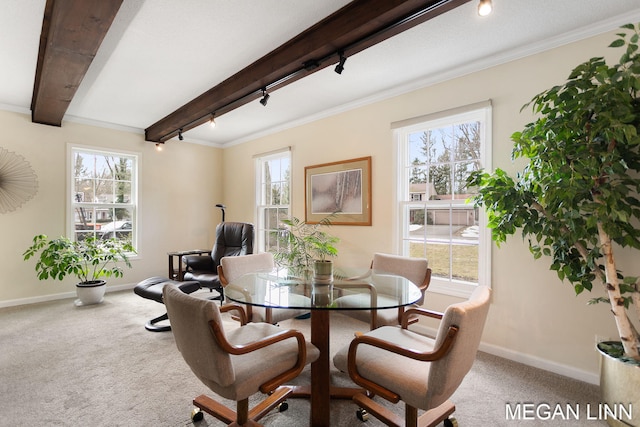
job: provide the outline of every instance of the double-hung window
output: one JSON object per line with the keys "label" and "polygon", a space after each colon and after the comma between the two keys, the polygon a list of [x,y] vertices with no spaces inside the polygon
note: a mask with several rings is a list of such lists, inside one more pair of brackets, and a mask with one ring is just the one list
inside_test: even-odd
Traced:
{"label": "double-hung window", "polygon": [[114,237],[120,239],[130,241],[135,249],[137,245],[137,192],[138,154],[94,149],[76,146],[69,146],[70,207],[68,218],[73,239],[82,240],[90,236],[105,239]]}
{"label": "double-hung window", "polygon": [[278,248],[278,233],[282,228],[280,221],[283,218],[288,218],[290,213],[290,202],[291,158],[289,148],[282,150],[256,156],[256,247],[258,252],[275,252]]}
{"label": "double-hung window", "polygon": [[397,216],[398,220],[397,229],[399,251],[402,255],[428,259],[432,274],[430,290],[457,296],[468,296],[476,284],[489,284],[490,262],[490,236],[484,225],[484,215],[469,199],[476,191],[466,185],[467,178],[473,171],[490,168],[491,103],[487,102],[393,124],[398,149]]}

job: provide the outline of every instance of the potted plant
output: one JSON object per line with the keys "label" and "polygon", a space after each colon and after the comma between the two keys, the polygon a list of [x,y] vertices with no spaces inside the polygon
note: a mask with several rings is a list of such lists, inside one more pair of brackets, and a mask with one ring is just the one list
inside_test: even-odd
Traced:
{"label": "potted plant", "polygon": [[551,258],[551,269],[574,287],[576,294],[592,290],[594,283],[600,283],[603,294],[592,299],[590,303],[608,303],[619,332],[620,342],[598,345],[601,350],[617,346],[619,355],[632,364],[625,377],[635,374],[633,388],[616,397],[612,393],[623,387],[622,380],[613,380],[601,377],[602,391],[607,402],[632,402],[639,408],[640,359],[639,336],[629,316],[640,317],[640,290],[638,277],[620,272],[614,252],[618,247],[640,249],[640,134],[640,57],[638,53],[639,28],[629,23],[608,47],[624,49],[618,64],[609,66],[602,57],[593,58],[577,66],[570,74],[566,82],[538,94],[523,109],[529,106],[540,116],[521,131],[513,134],[514,147],[512,157],[528,159],[528,163],[515,179],[499,169],[492,173],[477,171],[469,177],[468,185],[478,187],[475,204],[486,208],[493,239],[499,244],[519,229],[528,240],[530,250],[536,259],[544,255]]}
{"label": "potted plant", "polygon": [[287,227],[278,233],[279,249],[274,255],[276,263],[289,269],[291,274],[300,276],[308,280],[313,275],[315,281],[327,281],[332,279],[333,264],[330,257],[336,257],[338,252],[335,245],[339,242],[338,238],[321,229],[330,226],[332,215],[322,219],[316,224],[309,224],[295,217],[287,218],[280,220]]}
{"label": "potted plant", "polygon": [[68,275],[75,275],[79,281],[76,286],[78,298],[75,305],[88,305],[102,302],[106,287],[106,282],[100,278],[117,277],[123,277],[123,272],[120,262],[131,268],[128,255],[135,252],[130,242],[121,240],[115,238],[107,239],[91,236],[79,241],[73,241],[65,237],[50,239],[45,235],[35,235],[31,246],[23,253],[24,261],[37,255],[37,261],[35,268],[39,280],[53,279],[62,280]]}

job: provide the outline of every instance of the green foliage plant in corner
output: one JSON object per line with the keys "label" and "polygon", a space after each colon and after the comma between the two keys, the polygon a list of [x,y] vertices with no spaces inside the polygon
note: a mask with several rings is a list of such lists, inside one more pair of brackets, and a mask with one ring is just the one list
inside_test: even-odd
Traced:
{"label": "green foliage plant in corner", "polygon": [[76,276],[80,284],[95,283],[103,278],[114,277],[122,277],[124,273],[121,263],[131,268],[131,264],[128,255],[135,252],[130,242],[114,238],[108,239],[102,239],[92,236],[79,241],[73,241],[65,237],[50,239],[45,235],[35,235],[31,246],[23,253],[24,261],[37,256],[35,268],[39,280],[53,279],[62,280],[67,276]]}
{"label": "green foliage plant in corner", "polygon": [[513,178],[500,168],[491,174],[481,170],[470,176],[467,184],[478,187],[475,204],[486,208],[493,239],[498,245],[520,229],[534,257],[550,256],[552,270],[574,287],[576,295],[592,289],[594,283],[601,285],[602,295],[589,302],[609,303],[627,359],[640,360],[638,334],[629,316],[640,318],[639,277],[619,271],[614,251],[621,247],[640,249],[640,98],[640,59],[638,48],[640,26],[626,24],[609,47],[623,50],[618,64],[609,66],[602,57],[593,58],[577,66],[570,74],[566,82],[538,94],[524,108],[532,107],[537,119],[512,135],[515,146],[511,157],[528,159],[528,164]]}
{"label": "green foliage plant in corner", "polygon": [[279,250],[274,254],[274,259],[279,266],[288,268],[292,274],[308,279],[313,273],[315,260],[326,261],[330,258],[338,255],[336,244],[340,242],[338,237],[332,235],[322,228],[329,227],[333,216],[329,215],[321,220],[316,224],[309,224],[295,217],[280,219],[286,227],[278,233]]}

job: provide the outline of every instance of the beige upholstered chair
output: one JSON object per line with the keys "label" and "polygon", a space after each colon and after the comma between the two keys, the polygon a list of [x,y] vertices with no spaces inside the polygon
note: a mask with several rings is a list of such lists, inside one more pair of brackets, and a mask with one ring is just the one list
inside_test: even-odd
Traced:
{"label": "beige upholstered chair", "polygon": [[[348,373],[354,382],[372,394],[382,397],[393,403],[404,401],[406,408],[405,420],[361,392],[352,398],[359,405],[389,426],[434,426],[443,421],[449,426],[454,424],[448,417],[455,411],[455,405],[449,399],[470,369],[475,359],[489,307],[490,289],[485,286],[478,286],[468,301],[450,305],[443,314],[419,308],[411,309],[404,314],[402,327],[381,327],[355,338],[348,347],[341,349],[334,358],[334,364],[340,370]],[[406,329],[406,316],[413,313],[441,319],[436,338],[432,339]],[[418,409],[427,411],[418,418]]]}
{"label": "beige upholstered chair", "polygon": [[[424,294],[430,283],[431,275],[431,270],[428,266],[427,260],[422,258],[413,258],[380,253],[375,253],[371,265],[371,270],[377,273],[386,273],[398,275],[406,278],[419,287],[422,293],[422,298],[415,304],[418,306],[422,304],[424,300]],[[341,311],[341,313],[365,322],[370,323],[370,329],[374,329],[381,326],[391,326],[400,324],[400,318],[407,307],[400,307],[396,309],[366,310]],[[356,300],[360,298],[368,298],[365,294],[352,295],[336,298],[336,305],[343,307],[356,306],[360,305]],[[410,319],[410,324],[418,320],[415,316]]]}
{"label": "beige upholstered chair", "polygon": [[[232,257],[225,257],[221,259],[218,269],[218,276],[223,287],[226,287],[232,281],[245,274],[255,272],[269,272],[273,270],[275,266],[273,256],[270,252]],[[248,322],[263,322],[275,324],[283,320],[289,319],[309,313],[310,310],[292,309],[269,308],[250,306],[246,307]],[[290,297],[308,298],[307,297],[294,295]]]}
{"label": "beige upholstered chair", "polygon": [[[227,305],[219,308],[214,301],[194,297],[184,293],[174,284],[166,284],[163,290],[163,297],[171,323],[176,345],[184,359],[198,379],[218,395],[237,402],[237,413],[205,395],[198,396],[193,400],[194,405],[227,424],[237,426],[260,426],[256,421],[278,405],[292,392],[292,388],[280,385],[298,376],[306,364],[317,359],[319,352],[315,346],[306,342],[301,332],[293,330],[287,330],[265,323],[244,324],[247,319],[241,306]],[[224,331],[220,312],[225,312],[234,309],[238,310],[243,326]],[[259,391],[271,395],[249,411],[248,398]],[[194,420],[201,419],[203,413],[195,413]]]}

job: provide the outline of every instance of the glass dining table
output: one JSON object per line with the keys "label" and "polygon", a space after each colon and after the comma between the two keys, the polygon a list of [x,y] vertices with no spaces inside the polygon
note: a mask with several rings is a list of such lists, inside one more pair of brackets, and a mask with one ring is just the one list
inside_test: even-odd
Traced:
{"label": "glass dining table", "polygon": [[330,311],[351,310],[396,309],[416,303],[422,296],[418,287],[406,278],[382,272],[370,270],[357,276],[337,275],[331,281],[308,281],[289,276],[285,270],[276,270],[267,272],[257,272],[244,275],[229,283],[225,288],[225,295],[230,301],[250,306],[269,308],[273,310],[289,308],[294,309],[309,309],[311,314],[311,342],[320,350],[320,356],[311,366],[311,384],[307,386],[295,386],[292,397],[309,397],[311,406],[310,417],[310,426],[316,427],[330,426],[330,402],[332,398],[350,399],[359,389],[332,386],[330,376]]}

